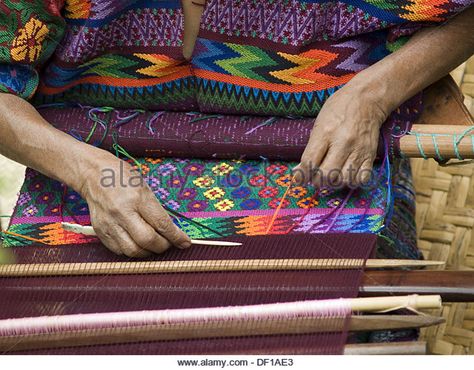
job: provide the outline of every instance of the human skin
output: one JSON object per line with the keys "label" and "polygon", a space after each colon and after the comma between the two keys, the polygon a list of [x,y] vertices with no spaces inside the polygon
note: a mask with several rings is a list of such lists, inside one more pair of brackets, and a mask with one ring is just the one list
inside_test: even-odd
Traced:
{"label": "human skin", "polygon": [[[143,183],[138,186],[124,186],[136,176],[129,164],[122,161],[110,153],[79,141],[56,129],[43,119],[31,104],[21,98],[8,94],[0,94],[0,153],[12,159],[60,181],[77,191],[88,203],[91,215],[91,221],[101,241],[113,252],[133,257],[163,252],[173,245],[180,248],[190,247],[190,238],[175,226],[150,189]],[[474,53],[474,7],[441,26],[420,31],[401,49],[360,73],[326,102],[316,120],[314,128],[298,169],[297,176],[310,180],[319,186],[329,179],[323,174],[336,173],[330,169],[338,170],[343,181],[347,184],[356,184],[366,181],[365,177],[357,175],[371,170],[376,153],[380,127],[390,112],[410,97],[446,74]],[[101,181],[104,169],[116,176],[115,186],[103,187]],[[195,38],[184,45],[185,55],[189,58]],[[314,166],[321,167],[323,175],[313,177],[309,175]],[[194,28],[198,22],[190,22]]]}
{"label": "human skin", "polygon": [[295,168],[296,182],[311,182],[317,186],[332,184],[358,186],[368,182],[377,150],[380,128],[391,112],[417,93],[437,81],[474,54],[474,7],[470,7],[449,21],[439,26],[424,29],[418,32],[400,49],[368,68],[359,73],[326,101],[315,121],[309,141],[301,159],[301,163]]}

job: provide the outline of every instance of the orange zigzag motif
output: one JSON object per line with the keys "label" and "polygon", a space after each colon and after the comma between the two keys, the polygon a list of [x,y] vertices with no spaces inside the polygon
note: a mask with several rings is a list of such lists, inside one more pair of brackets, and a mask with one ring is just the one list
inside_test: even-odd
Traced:
{"label": "orange zigzag motif", "polygon": [[413,4],[403,6],[402,8],[410,12],[407,14],[400,14],[400,17],[406,19],[410,21],[440,21],[444,20],[439,16],[447,11],[438,7],[448,2],[448,0],[409,0]]}
{"label": "orange zigzag motif", "polygon": [[137,70],[137,72],[148,76],[155,77],[159,77],[168,76],[175,73],[184,71],[191,68],[185,65],[180,65],[181,61],[176,60],[169,57],[165,55],[159,54],[151,54],[135,53],[134,56],[138,57],[151,63],[151,65],[147,67],[143,68]]}
{"label": "orange zigzag motif", "polygon": [[91,0],[67,0],[65,6],[65,17],[72,19],[86,19],[89,17],[91,8]]}
{"label": "orange zigzag motif", "polygon": [[337,58],[337,54],[322,50],[315,49],[296,55],[294,55],[281,52],[278,53],[280,56],[299,66],[288,69],[271,72],[270,74],[279,79],[294,85],[299,84],[306,84],[317,83],[327,79],[327,75],[315,72],[319,69],[327,65]]}

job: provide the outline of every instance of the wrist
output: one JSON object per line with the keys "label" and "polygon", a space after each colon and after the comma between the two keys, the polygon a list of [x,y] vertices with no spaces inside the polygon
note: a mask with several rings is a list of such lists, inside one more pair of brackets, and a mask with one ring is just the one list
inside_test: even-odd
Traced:
{"label": "wrist", "polygon": [[361,100],[379,110],[384,117],[384,121],[391,113],[410,97],[406,95],[407,91],[402,89],[402,77],[394,78],[395,74],[387,66],[376,64],[360,72],[346,84],[350,89],[354,89]]}
{"label": "wrist", "polygon": [[89,195],[91,187],[99,181],[98,177],[100,177],[104,170],[116,166],[116,163],[120,161],[117,157],[106,151],[84,143],[77,143],[81,145],[76,149],[75,154],[71,159],[75,162],[68,165],[70,169],[69,175],[65,182],[81,195],[83,198],[87,199]]}

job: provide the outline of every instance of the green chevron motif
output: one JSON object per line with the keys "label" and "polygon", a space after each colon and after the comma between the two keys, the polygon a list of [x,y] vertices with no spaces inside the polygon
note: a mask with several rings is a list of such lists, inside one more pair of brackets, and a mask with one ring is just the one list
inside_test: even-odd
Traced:
{"label": "green chevron motif", "polygon": [[225,70],[231,75],[241,77],[253,79],[259,81],[270,82],[262,74],[256,73],[252,70],[256,68],[263,69],[270,67],[274,67],[280,64],[272,58],[260,48],[251,46],[247,46],[236,44],[225,43],[225,45],[240,55],[239,57],[221,60],[214,62],[219,66]]}

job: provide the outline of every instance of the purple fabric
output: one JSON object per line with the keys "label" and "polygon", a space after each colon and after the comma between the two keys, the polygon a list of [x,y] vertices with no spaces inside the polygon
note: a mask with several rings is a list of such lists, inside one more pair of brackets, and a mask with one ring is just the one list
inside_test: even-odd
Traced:
{"label": "purple fabric", "polygon": [[[85,140],[96,125],[89,143],[113,152],[114,142],[122,146],[133,156],[168,157],[266,159],[299,161],[308,141],[314,125],[315,118],[300,118],[218,115],[207,115],[195,113],[171,112],[145,112],[126,110],[115,110],[102,113],[94,111],[94,116],[101,121],[102,126],[89,117],[93,108],[82,107],[46,107],[38,110],[46,120],[60,130],[70,134],[81,140]],[[399,135],[411,128],[411,124],[421,111],[421,93],[393,112],[382,127],[377,158],[384,158],[384,139],[388,146],[391,156],[399,156]]]}
{"label": "purple fabric", "polygon": [[[362,274],[361,268],[343,270],[223,272],[195,273],[143,274],[80,276],[0,278],[0,287],[3,302],[0,306],[0,319],[53,315],[201,307],[210,307],[285,302],[313,299],[348,298],[356,297]],[[339,333],[259,336],[242,338],[185,340],[142,343],[126,343],[115,345],[104,345],[68,349],[60,348],[38,351],[24,351],[20,353],[91,354],[158,354],[267,353],[341,353],[346,340],[348,320],[341,318]],[[152,259],[173,261],[186,260],[204,260],[304,258],[346,258],[367,259],[373,252],[377,237],[371,234],[325,234],[321,235],[279,235],[256,237],[240,237],[230,239],[243,242],[241,247],[196,247],[186,250],[173,249]],[[116,256],[98,244],[51,247],[33,246],[13,249],[19,263],[37,263],[125,261],[129,258]],[[16,353],[14,348],[9,352]]]}

